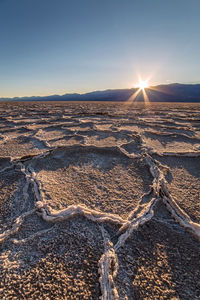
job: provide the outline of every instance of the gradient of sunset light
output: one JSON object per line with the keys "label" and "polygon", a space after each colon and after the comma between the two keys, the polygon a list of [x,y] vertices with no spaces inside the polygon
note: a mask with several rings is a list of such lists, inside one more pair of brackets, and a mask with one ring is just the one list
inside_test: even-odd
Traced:
{"label": "gradient of sunset light", "polygon": [[137,79],[137,74],[141,74],[145,80],[152,71],[154,75],[151,80],[151,85],[163,84],[175,82],[186,83],[200,83],[199,53],[200,45],[199,33],[200,23],[200,2],[196,0],[169,1],[151,0],[123,0],[103,0],[99,1],[89,0],[68,1],[64,0],[55,1],[51,0],[2,0],[0,4],[0,34],[1,38],[0,57],[0,97],[24,96],[62,94],[74,92],[83,93],[96,90],[132,88]]}

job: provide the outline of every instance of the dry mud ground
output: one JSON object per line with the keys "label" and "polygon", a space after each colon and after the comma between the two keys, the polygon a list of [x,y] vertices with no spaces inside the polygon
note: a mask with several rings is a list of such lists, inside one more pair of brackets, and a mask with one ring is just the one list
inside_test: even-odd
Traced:
{"label": "dry mud ground", "polygon": [[0,103],[0,110],[0,299],[195,299],[200,299],[200,206],[199,202],[200,188],[200,104],[168,104],[158,103],[147,106],[140,104],[94,103],[61,103],[57,102],[37,103]]}

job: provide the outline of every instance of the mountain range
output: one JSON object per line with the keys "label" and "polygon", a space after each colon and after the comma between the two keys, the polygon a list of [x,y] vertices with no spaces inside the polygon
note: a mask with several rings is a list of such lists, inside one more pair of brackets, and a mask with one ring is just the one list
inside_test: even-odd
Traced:
{"label": "mountain range", "polygon": [[[83,94],[74,93],[70,94],[59,95],[39,96],[24,97],[4,98],[0,98],[0,101],[122,101],[124,102],[129,100],[138,90],[138,88],[133,88],[129,89],[112,89],[101,91],[95,91]],[[200,102],[200,84],[184,84],[175,83],[171,84],[152,86],[145,89],[145,91],[148,97],[150,102],[196,102]],[[144,95],[141,89],[134,100],[135,101],[140,102],[144,101]]]}

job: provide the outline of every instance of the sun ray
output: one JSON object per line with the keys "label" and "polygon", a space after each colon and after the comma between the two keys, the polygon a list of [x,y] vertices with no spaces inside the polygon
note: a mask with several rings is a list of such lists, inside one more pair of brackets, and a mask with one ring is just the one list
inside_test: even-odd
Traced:
{"label": "sun ray", "polygon": [[150,101],[148,96],[144,88],[143,91],[142,89],[144,99],[145,105],[149,106],[150,105]]}
{"label": "sun ray", "polygon": [[127,101],[127,103],[133,103],[135,100],[140,91],[140,89],[138,89],[135,93],[131,95]]}
{"label": "sun ray", "polygon": [[149,98],[145,90],[147,88],[149,88],[149,79],[143,80],[139,75],[139,80],[138,84],[135,85],[135,89],[136,87],[137,89],[128,99],[125,103],[127,109],[129,109],[132,104],[136,102],[138,94],[142,92],[143,97],[145,106],[149,106],[150,102]]}
{"label": "sun ray", "polygon": [[144,90],[144,89],[149,87],[149,79],[143,80],[142,79],[139,75],[139,81],[135,86],[135,87],[141,89],[139,90]]}

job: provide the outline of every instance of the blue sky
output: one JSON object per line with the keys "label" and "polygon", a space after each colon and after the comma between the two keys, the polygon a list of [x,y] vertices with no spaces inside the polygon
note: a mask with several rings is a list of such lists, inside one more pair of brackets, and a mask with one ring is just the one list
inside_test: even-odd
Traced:
{"label": "blue sky", "polygon": [[71,92],[85,92],[95,90],[101,90],[109,88],[126,88],[132,87],[137,83],[139,74],[144,79],[151,77],[150,81],[152,85],[162,83],[178,82],[189,83],[200,83],[200,0],[100,0],[0,0],[0,97],[60,94]]}

